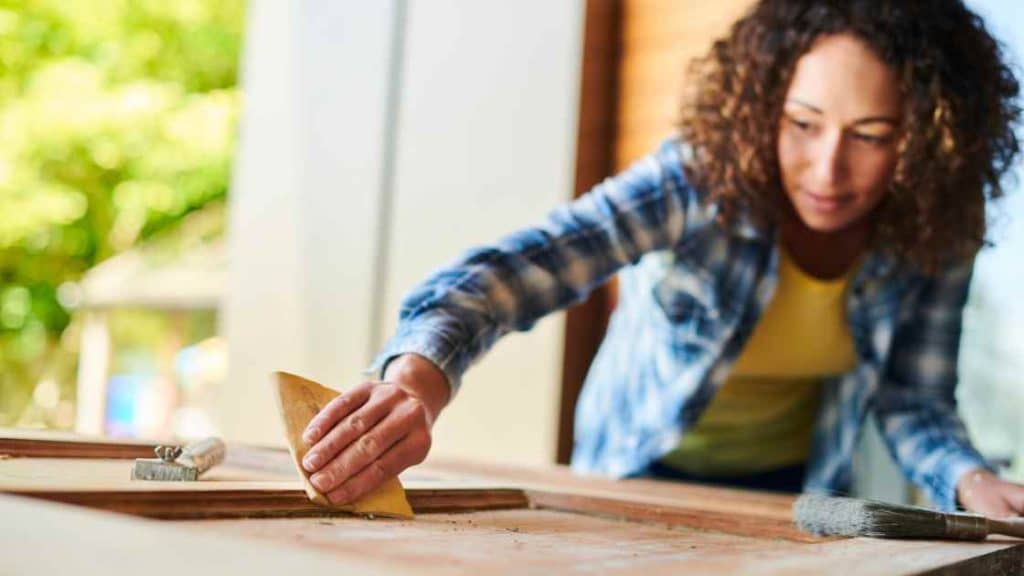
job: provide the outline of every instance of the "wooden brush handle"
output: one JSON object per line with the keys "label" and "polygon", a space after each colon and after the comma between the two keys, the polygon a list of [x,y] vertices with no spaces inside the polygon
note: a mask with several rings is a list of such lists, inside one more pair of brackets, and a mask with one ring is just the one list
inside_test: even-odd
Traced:
{"label": "wooden brush handle", "polygon": [[988,523],[989,533],[1007,535],[1020,538],[1024,538],[1024,518],[1019,519],[988,519]]}

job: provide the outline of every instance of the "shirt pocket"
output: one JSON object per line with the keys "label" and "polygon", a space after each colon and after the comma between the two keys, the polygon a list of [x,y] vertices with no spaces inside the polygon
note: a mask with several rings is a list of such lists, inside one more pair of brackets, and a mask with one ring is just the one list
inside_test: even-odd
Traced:
{"label": "shirt pocket", "polygon": [[698,264],[689,259],[677,259],[666,271],[663,277],[653,285],[653,298],[661,315],[667,323],[666,328],[677,348],[688,349],[698,348],[703,350],[715,341],[720,331],[721,315],[716,295],[713,278]]}

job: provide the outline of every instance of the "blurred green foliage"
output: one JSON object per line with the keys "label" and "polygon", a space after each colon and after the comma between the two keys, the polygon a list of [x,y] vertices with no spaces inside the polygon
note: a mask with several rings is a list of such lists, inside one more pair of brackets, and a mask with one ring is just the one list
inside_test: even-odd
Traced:
{"label": "blurred green foliage", "polygon": [[222,203],[227,192],[241,98],[236,84],[244,24],[244,0],[0,0],[0,426],[17,424],[40,380],[58,380],[62,397],[74,396],[74,335],[67,330],[71,317],[58,298],[62,283],[76,280],[95,264],[181,222],[186,215],[212,203]]}

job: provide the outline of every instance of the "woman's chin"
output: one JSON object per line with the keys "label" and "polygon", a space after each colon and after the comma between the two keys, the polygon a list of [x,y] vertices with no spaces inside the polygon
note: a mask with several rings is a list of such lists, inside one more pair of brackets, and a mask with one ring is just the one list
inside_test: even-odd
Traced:
{"label": "woman's chin", "polygon": [[857,215],[845,213],[822,213],[818,211],[799,211],[798,213],[801,221],[805,227],[814,232],[825,234],[830,234],[842,232],[853,227],[858,220]]}

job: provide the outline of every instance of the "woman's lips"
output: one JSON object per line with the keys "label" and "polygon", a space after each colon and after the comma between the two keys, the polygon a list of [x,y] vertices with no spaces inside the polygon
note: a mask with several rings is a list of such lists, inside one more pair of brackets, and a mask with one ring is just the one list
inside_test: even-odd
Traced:
{"label": "woman's lips", "polygon": [[827,213],[838,211],[849,203],[853,198],[849,195],[843,195],[821,194],[809,192],[805,190],[802,195],[808,205],[816,211]]}

